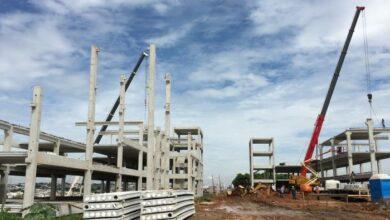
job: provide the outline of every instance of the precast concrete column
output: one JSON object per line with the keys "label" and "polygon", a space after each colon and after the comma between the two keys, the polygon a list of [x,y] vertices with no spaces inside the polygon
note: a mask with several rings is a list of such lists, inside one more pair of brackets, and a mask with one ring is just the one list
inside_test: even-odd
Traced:
{"label": "precast concrete column", "polygon": [[[378,169],[378,173],[383,173],[381,162],[382,161],[378,159],[377,162]],[[377,152],[379,151],[378,147],[379,148],[378,140],[376,138],[375,140],[375,151]]]}
{"label": "precast concrete column", "polygon": [[142,190],[142,186],[143,178],[141,174],[141,173],[143,170],[143,151],[139,151],[138,160],[138,168],[140,175],[138,178],[138,182],[137,186],[138,190]]}
{"label": "precast concrete column", "polygon": [[253,189],[254,185],[254,180],[253,165],[253,151],[252,138],[249,143],[249,159],[250,165],[249,167],[250,179],[251,186]]}
{"label": "precast concrete column", "polygon": [[148,108],[148,116],[147,120],[148,124],[148,140],[147,148],[148,146],[147,159],[147,171],[146,190],[153,190],[154,158],[155,145],[154,126],[154,112],[155,102],[154,98],[155,76],[156,54],[156,48],[154,44],[150,44],[149,49],[149,71],[147,100]]}
{"label": "precast concrete column", "polygon": [[335,146],[334,140],[332,137],[331,142],[331,149],[332,159],[331,157],[332,163],[333,175],[334,177],[337,176],[337,170],[336,161]]}
{"label": "precast concrete column", "polygon": [[[118,114],[119,112],[119,125],[118,136],[117,147],[118,145],[117,154],[117,167],[118,169],[122,169],[123,163],[123,151],[124,131],[125,111],[125,88],[126,78],[124,74],[122,74],[120,78],[120,92],[119,96],[120,98],[119,109]],[[122,174],[120,173],[116,175],[116,192],[118,192],[122,191]]]}
{"label": "precast concrete column", "polygon": [[368,128],[369,144],[370,156],[371,170],[372,174],[378,174],[378,167],[376,159],[376,149],[374,137],[373,128],[373,123],[372,119],[367,119],[366,124]]}
{"label": "precast concrete column", "polygon": [[61,197],[64,197],[65,195],[66,179],[66,175],[64,175],[61,179],[61,194],[60,192]]}
{"label": "precast concrete column", "polygon": [[275,155],[274,149],[275,151],[274,143],[274,139],[272,139],[271,146],[272,157],[272,161],[273,177],[273,181],[276,185],[276,173],[275,166],[274,153]]}
{"label": "precast concrete column", "polygon": [[41,102],[42,92],[41,87],[37,86],[33,90],[33,99],[31,105],[31,119],[29,132],[28,155],[26,159],[26,164],[27,162],[26,168],[25,185],[23,199],[23,207],[24,211],[22,212],[23,217],[28,213],[28,209],[34,202],[35,189],[36,181],[37,163],[37,159],[39,140],[40,131],[41,115]]}
{"label": "precast concrete column", "polygon": [[[53,201],[56,199],[57,183],[57,176],[55,174],[51,174],[51,187],[50,196],[50,200]],[[60,148],[61,142],[59,139],[58,141],[54,143],[53,153],[56,155],[59,155],[60,151]]]}
{"label": "precast concrete column", "polygon": [[192,191],[193,187],[192,184],[192,180],[193,168],[191,152],[192,148],[192,137],[191,132],[188,132],[187,137],[187,150],[188,148],[187,157],[187,166],[188,186],[188,190]]}
{"label": "precast concrete column", "polygon": [[[7,196],[8,188],[8,179],[10,170],[10,166],[7,164],[6,163],[5,168],[3,174],[1,177],[0,186],[0,195],[2,204],[5,204]],[[9,130],[4,130],[4,137],[3,150],[6,151],[11,151],[12,142],[13,132],[13,126],[11,126]]]}
{"label": "precast concrete column", "polygon": [[352,176],[353,168],[353,157],[352,153],[353,153],[351,137],[352,134],[351,131],[347,131],[346,134],[347,148],[348,162],[347,173],[350,177]]}
{"label": "precast concrete column", "polygon": [[321,176],[321,178],[324,178],[324,172],[322,163],[323,157],[323,145],[320,144],[318,145],[319,149],[319,159],[320,163],[319,161]]}
{"label": "precast concrete column", "polygon": [[105,188],[106,193],[109,193],[111,188],[111,181],[110,180],[106,180],[106,185],[105,183],[106,190]]}
{"label": "precast concrete column", "polygon": [[166,97],[165,98],[165,124],[164,122],[165,127],[164,132],[165,132],[165,136],[164,157],[164,169],[165,169],[163,178],[164,180],[164,189],[169,189],[169,178],[168,174],[169,168],[169,164],[170,156],[169,158],[170,146],[170,140],[171,120],[171,112],[170,108],[171,104],[171,76],[168,72],[165,76],[165,93]]}
{"label": "precast concrete column", "polygon": [[101,193],[104,193],[105,191],[105,185],[104,180],[101,180]]}
{"label": "precast concrete column", "polygon": [[155,137],[155,143],[154,162],[154,184],[153,188],[157,190],[160,189],[161,173],[161,129],[158,127],[157,126]]}
{"label": "precast concrete column", "polygon": [[91,48],[91,56],[89,86],[88,112],[87,131],[86,148],[85,159],[87,163],[87,169],[84,176],[84,196],[90,195],[91,193],[92,176],[93,156],[94,139],[95,131],[95,116],[96,94],[96,83],[97,79],[98,59],[99,48],[94,45]]}

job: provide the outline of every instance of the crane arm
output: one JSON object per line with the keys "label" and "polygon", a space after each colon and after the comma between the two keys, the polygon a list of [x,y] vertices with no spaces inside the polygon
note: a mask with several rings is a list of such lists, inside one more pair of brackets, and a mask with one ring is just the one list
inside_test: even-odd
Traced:
{"label": "crane arm", "polygon": [[[358,20],[361,11],[365,9],[365,7],[357,6],[355,14],[350,28],[346,39],[341,53],[333,75],[322,109],[316,120],[315,126],[309,144],[304,160],[304,164],[307,165],[309,164],[319,137],[329,104],[333,94],[339,75],[350,44],[356,24]],[[306,176],[308,170],[306,166],[302,166],[300,171],[301,176]]]}

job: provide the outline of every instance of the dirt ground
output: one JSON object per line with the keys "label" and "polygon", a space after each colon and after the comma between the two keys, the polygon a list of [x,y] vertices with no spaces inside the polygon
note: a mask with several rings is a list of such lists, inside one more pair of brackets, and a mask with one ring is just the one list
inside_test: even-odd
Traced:
{"label": "dirt ground", "polygon": [[343,219],[347,220],[352,219],[390,219],[390,209],[384,210],[369,202],[350,202],[340,201],[328,198],[322,198],[318,200],[314,197],[304,199],[298,195],[298,200],[292,200],[289,195],[284,195],[283,199],[275,195],[266,196],[261,194],[242,197],[238,196],[223,196],[213,197],[211,201],[203,202],[198,202],[196,206],[197,212],[194,216],[189,219],[194,220],[234,219],[246,220],[259,219]]}

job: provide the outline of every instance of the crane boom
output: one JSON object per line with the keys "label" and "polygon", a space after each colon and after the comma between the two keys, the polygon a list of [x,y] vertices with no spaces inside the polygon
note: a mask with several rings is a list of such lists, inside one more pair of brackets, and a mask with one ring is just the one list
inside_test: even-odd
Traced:
{"label": "crane boom", "polygon": [[[304,164],[307,165],[309,164],[319,137],[329,104],[333,94],[339,75],[351,41],[355,27],[359,17],[361,11],[366,8],[362,6],[357,6],[355,14],[345,42],[332,78],[327,94],[321,111],[316,120],[315,126],[309,144],[304,160]],[[307,170],[306,166],[302,166],[300,172],[301,176],[306,176],[308,170]]]}

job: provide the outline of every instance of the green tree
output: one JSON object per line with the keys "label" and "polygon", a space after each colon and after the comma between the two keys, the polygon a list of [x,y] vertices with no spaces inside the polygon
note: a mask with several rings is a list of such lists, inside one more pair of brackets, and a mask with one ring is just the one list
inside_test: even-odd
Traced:
{"label": "green tree", "polygon": [[238,187],[240,185],[244,187],[245,187],[245,188],[250,186],[250,175],[248,173],[242,174],[243,173],[238,173],[232,182],[232,185],[233,183],[234,187]]}

